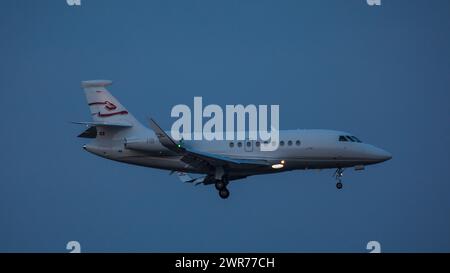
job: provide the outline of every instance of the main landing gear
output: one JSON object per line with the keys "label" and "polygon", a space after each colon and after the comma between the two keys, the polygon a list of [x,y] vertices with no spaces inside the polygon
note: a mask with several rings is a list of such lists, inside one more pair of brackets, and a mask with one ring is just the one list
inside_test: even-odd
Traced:
{"label": "main landing gear", "polygon": [[216,180],[215,184],[215,188],[218,190],[219,194],[219,195],[222,199],[226,199],[229,197],[230,193],[228,189],[226,187],[228,184],[228,180],[224,177],[220,180]]}
{"label": "main landing gear", "polygon": [[215,187],[218,191],[219,192],[219,196],[223,199],[227,199],[229,197],[230,193],[227,188],[226,188],[229,182],[228,178],[223,167],[219,166],[221,167],[216,167],[215,172],[215,176],[214,174],[215,180]]}
{"label": "main landing gear", "polygon": [[342,182],[342,178],[344,170],[345,169],[339,168],[338,168],[335,173],[334,175],[337,181],[336,186],[337,189],[342,189],[343,185]]}

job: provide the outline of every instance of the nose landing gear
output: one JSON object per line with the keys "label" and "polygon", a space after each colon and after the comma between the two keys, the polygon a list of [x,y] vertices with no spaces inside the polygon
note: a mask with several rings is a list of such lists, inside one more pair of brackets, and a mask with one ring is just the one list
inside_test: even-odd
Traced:
{"label": "nose landing gear", "polygon": [[344,170],[345,169],[339,168],[335,171],[334,176],[335,177],[337,181],[336,186],[337,189],[342,189],[343,185],[342,182],[342,178]]}

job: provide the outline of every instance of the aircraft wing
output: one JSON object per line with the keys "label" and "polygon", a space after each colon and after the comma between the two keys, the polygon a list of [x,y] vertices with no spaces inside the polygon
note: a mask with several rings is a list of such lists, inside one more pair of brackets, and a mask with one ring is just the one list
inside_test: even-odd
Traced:
{"label": "aircraft wing", "polygon": [[216,154],[199,151],[183,147],[175,142],[167,133],[163,131],[159,125],[152,119],[150,119],[150,126],[155,132],[159,140],[163,146],[172,151],[183,156],[181,160],[186,163],[194,165],[207,164],[215,167],[218,166],[230,165],[239,166],[247,165],[260,166],[269,166],[270,164],[267,160],[253,159],[238,159]]}
{"label": "aircraft wing", "polygon": [[199,151],[192,150],[190,149],[186,149],[190,156],[193,156],[202,159],[211,163],[215,166],[219,166],[227,164],[231,164],[244,165],[244,164],[251,165],[263,165],[267,166],[270,165],[266,160],[244,159],[240,159],[232,158],[225,156],[215,154]]}
{"label": "aircraft wing", "polygon": [[161,143],[164,146],[168,149],[174,152],[178,153],[182,153],[186,150],[180,146],[182,145],[177,144],[170,136],[166,134],[156,122],[151,118],[150,119],[150,126],[153,130]]}
{"label": "aircraft wing", "polygon": [[184,172],[180,172],[176,171],[177,172],[173,172],[170,174],[175,173],[181,181],[185,183],[194,183],[195,181],[195,185],[197,185],[201,184],[205,181],[206,177],[207,176],[203,176],[194,178],[190,175],[189,174]]}

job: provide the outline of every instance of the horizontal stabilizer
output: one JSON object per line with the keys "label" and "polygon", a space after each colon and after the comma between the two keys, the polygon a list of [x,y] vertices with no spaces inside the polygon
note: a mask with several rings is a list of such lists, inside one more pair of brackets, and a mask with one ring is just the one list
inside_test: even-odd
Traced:
{"label": "horizontal stabilizer", "polygon": [[93,122],[73,122],[71,123],[77,124],[81,124],[91,126],[104,126],[121,127],[131,127],[133,126],[131,123],[123,121],[124,122],[113,122],[99,121],[95,121]]}
{"label": "horizontal stabilizer", "polygon": [[78,136],[78,137],[83,138],[96,138],[97,134],[97,130],[95,126],[91,126],[93,127],[90,127],[82,133],[79,135]]}
{"label": "horizontal stabilizer", "polygon": [[132,124],[127,122],[111,122],[99,121],[96,121],[92,122],[71,122],[75,124],[80,124],[88,126],[88,128],[77,137],[84,138],[96,138],[97,136],[97,126],[107,127],[114,128],[123,129],[132,127]]}

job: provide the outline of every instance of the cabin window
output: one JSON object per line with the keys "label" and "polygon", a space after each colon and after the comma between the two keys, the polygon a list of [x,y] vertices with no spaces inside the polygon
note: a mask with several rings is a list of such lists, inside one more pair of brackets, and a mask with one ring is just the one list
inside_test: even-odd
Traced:
{"label": "cabin window", "polygon": [[288,146],[292,146],[293,143],[290,139],[288,142]]}
{"label": "cabin window", "polygon": [[240,142],[239,141],[237,145],[239,146],[237,147],[242,147],[242,143]]}
{"label": "cabin window", "polygon": [[234,147],[234,143],[232,142],[230,142],[229,145],[230,148],[233,148]]}
{"label": "cabin window", "polygon": [[255,143],[256,147],[259,147],[260,146],[260,142],[258,141]]}
{"label": "cabin window", "polygon": [[280,146],[284,146],[285,142],[284,141],[280,141]]}
{"label": "cabin window", "polygon": [[249,141],[247,141],[246,144],[247,147],[251,147],[251,142]]}
{"label": "cabin window", "polygon": [[298,146],[300,146],[301,143],[300,140],[298,140],[294,143]]}

